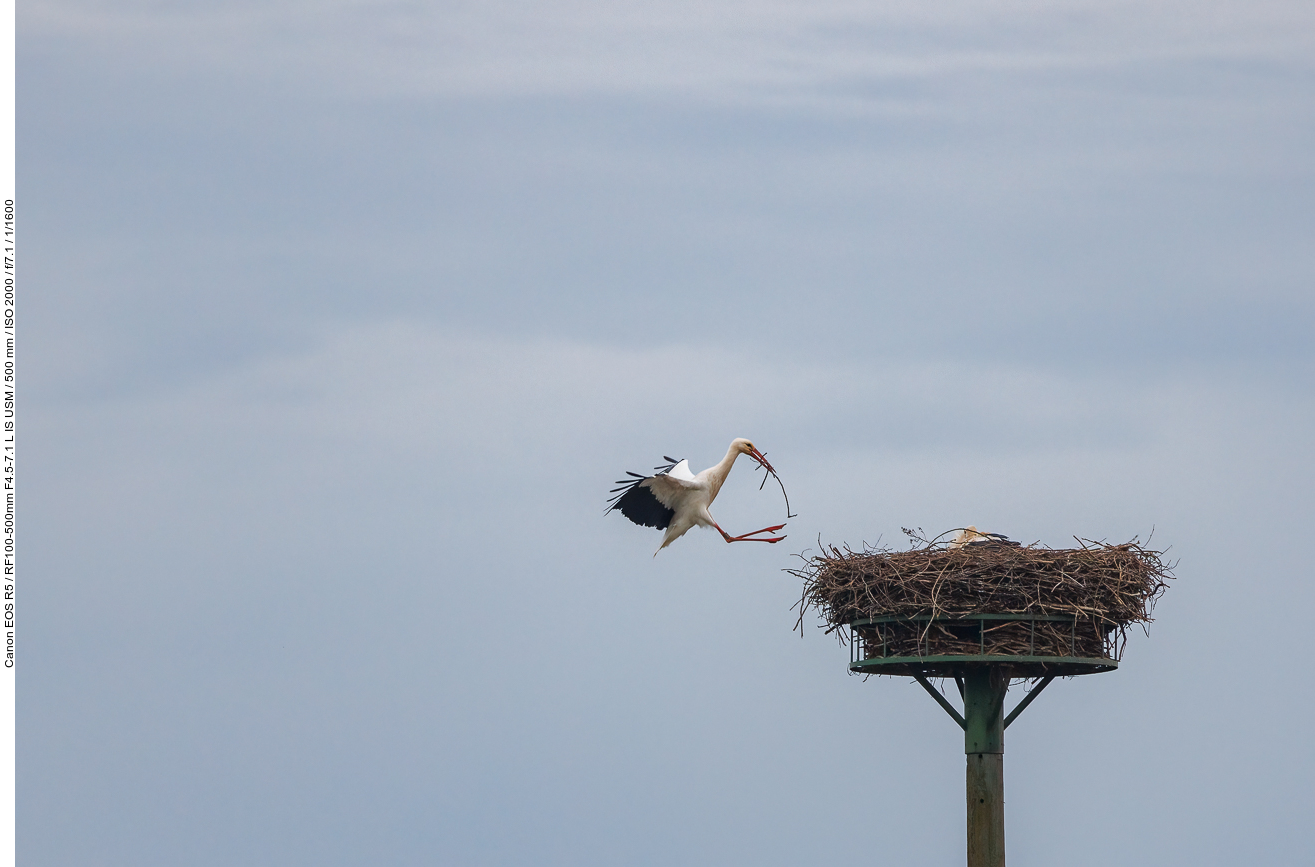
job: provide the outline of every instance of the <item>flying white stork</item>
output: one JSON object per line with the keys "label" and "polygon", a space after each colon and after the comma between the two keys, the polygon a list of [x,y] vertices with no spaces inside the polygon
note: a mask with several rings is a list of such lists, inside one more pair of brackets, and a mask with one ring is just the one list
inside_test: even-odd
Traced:
{"label": "flying white stork", "polygon": [[777,543],[786,536],[760,536],[776,532],[786,525],[781,524],[733,537],[720,527],[708,510],[740,454],[749,455],[771,474],[776,473],[763,454],[747,439],[737,438],[731,444],[725,457],[717,464],[695,475],[691,471],[687,460],[665,457],[669,464],[657,467],[655,475],[648,476],[627,472],[633,479],[620,481],[621,487],[613,489],[614,494],[607,512],[617,510],[637,525],[666,530],[659,551],[696,526],[712,527],[720,532],[726,542],[753,541]]}

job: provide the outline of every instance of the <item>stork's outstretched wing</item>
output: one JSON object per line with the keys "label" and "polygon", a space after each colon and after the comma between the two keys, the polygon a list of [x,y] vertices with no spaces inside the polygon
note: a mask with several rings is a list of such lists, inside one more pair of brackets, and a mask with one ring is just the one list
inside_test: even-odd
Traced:
{"label": "stork's outstretched wing", "polygon": [[644,476],[638,473],[626,472],[631,479],[618,481],[619,487],[610,491],[617,496],[610,498],[607,512],[618,510],[627,518],[638,525],[665,530],[674,516],[676,503],[682,493],[690,488],[694,478],[684,458],[679,460],[666,456],[668,464],[655,467],[655,476]]}

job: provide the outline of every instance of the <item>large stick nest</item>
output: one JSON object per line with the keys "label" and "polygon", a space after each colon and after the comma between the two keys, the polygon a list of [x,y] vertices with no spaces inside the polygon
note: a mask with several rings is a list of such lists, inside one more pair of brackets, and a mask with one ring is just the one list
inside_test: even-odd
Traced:
{"label": "large stick nest", "polygon": [[[901,618],[896,621],[852,628],[852,638],[861,643],[855,656],[920,657],[936,655],[999,655],[1119,659],[1131,624],[1149,624],[1154,605],[1173,577],[1160,552],[1133,541],[1117,545],[1078,540],[1078,548],[1053,549],[1036,544],[993,543],[951,548],[906,530],[916,547],[898,552],[882,548],[854,550],[829,546],[792,573],[804,581],[798,628],[810,606],[821,613],[826,631],[847,638],[842,627],[871,618]],[[975,618],[971,615],[1060,615],[1064,619],[1015,621]]]}

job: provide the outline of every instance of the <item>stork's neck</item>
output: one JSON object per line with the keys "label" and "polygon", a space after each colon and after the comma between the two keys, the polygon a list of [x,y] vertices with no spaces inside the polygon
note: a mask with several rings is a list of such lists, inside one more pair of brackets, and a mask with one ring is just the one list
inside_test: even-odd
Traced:
{"label": "stork's neck", "polygon": [[708,476],[711,498],[715,498],[728,475],[740,452],[733,444],[723,459],[708,471]]}

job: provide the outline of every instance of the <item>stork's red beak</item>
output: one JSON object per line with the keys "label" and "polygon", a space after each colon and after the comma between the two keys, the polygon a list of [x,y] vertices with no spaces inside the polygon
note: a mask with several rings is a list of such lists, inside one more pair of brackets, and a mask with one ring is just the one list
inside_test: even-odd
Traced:
{"label": "stork's red beak", "polygon": [[775,474],[775,471],[766,458],[758,449],[753,448],[750,453],[753,458],[763,467],[773,474]]}

